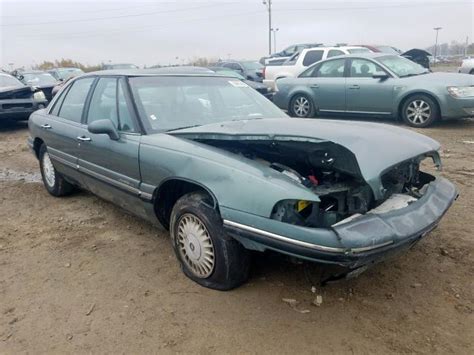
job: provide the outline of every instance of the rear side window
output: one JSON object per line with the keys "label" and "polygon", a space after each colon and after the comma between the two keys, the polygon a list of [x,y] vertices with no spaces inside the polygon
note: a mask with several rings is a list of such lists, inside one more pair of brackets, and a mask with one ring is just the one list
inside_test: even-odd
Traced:
{"label": "rear side window", "polygon": [[53,107],[50,113],[51,115],[58,116],[59,112],[59,108],[60,109],[65,97],[68,90],[68,88],[65,88],[60,94],[60,95],[55,102]]}
{"label": "rear side window", "polygon": [[316,67],[312,75],[314,77],[325,77],[329,78],[342,77],[344,76],[345,59],[333,59],[335,60],[326,61],[321,64],[316,70]]}
{"label": "rear side window", "polygon": [[322,50],[311,50],[307,52],[304,59],[303,60],[303,64],[304,66],[308,66],[319,61],[323,58],[323,55],[324,51]]}
{"label": "rear side window", "polygon": [[327,57],[328,58],[336,56],[342,55],[346,54],[342,51],[338,50],[329,50]]}
{"label": "rear side window", "polygon": [[61,106],[58,116],[71,121],[80,123],[86,99],[92,84],[95,78],[83,78],[75,81],[72,86],[67,93]]}

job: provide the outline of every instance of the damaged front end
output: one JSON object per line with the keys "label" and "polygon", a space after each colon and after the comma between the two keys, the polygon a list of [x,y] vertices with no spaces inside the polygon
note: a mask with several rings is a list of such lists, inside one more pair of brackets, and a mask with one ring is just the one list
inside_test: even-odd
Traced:
{"label": "damaged front end", "polygon": [[288,195],[288,199],[276,201],[269,216],[258,216],[247,211],[238,211],[222,206],[221,213],[226,231],[248,248],[261,251],[269,249],[308,260],[344,266],[349,272],[385,258],[389,255],[409,247],[437,225],[439,220],[457,197],[456,188],[448,180],[420,171],[421,162],[428,158],[432,159],[436,167],[440,168],[441,164],[438,153],[434,150],[428,149],[410,158],[390,164],[380,171],[369,168],[370,164],[360,164],[360,157],[346,146],[327,140],[312,140],[295,137],[277,137],[265,138],[207,135],[186,136],[197,142],[236,154],[260,165],[270,178],[276,174],[311,192],[315,198],[301,200]]}

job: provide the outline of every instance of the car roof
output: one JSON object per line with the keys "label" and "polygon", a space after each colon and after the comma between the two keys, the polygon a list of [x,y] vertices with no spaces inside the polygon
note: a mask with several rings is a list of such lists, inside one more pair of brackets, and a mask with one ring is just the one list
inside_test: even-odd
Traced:
{"label": "car roof", "polygon": [[19,73],[24,74],[34,74],[47,73],[46,71],[40,70],[25,70],[27,71],[22,71]]}
{"label": "car roof", "polygon": [[151,69],[122,69],[104,70],[87,73],[84,75],[113,76],[157,76],[161,75],[166,76],[172,75],[183,76],[212,76],[221,77],[226,76],[221,74],[220,75],[211,70],[207,68],[201,67],[183,66],[178,67],[170,67]]}

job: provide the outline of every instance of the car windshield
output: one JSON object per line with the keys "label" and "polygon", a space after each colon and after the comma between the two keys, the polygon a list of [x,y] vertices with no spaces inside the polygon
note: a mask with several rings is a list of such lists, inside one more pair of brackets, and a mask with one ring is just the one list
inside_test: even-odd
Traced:
{"label": "car windshield", "polygon": [[414,62],[408,59],[398,56],[384,56],[376,59],[387,67],[399,77],[406,77],[424,74],[429,73],[429,70]]}
{"label": "car windshield", "polygon": [[263,66],[261,63],[253,61],[245,61],[241,62],[241,64],[245,69],[250,70],[254,70],[263,68]]}
{"label": "car windshield", "polygon": [[52,84],[53,86],[56,82],[56,80],[51,74],[47,73],[23,73],[23,80],[26,84],[34,86],[41,85],[47,85]]}
{"label": "car windshield", "polygon": [[22,83],[17,79],[9,75],[0,75],[0,87],[4,88],[5,87],[22,87],[25,85]]}
{"label": "car windshield", "polygon": [[371,51],[367,48],[363,47],[359,48],[356,48],[348,49],[348,51],[350,54],[367,53]]}
{"label": "car windshield", "polygon": [[195,76],[150,76],[148,77],[134,77],[129,80],[136,103],[144,124],[151,132],[159,132],[194,126],[230,121],[266,118],[284,118],[289,117],[280,110],[266,98],[239,80],[230,78]]}

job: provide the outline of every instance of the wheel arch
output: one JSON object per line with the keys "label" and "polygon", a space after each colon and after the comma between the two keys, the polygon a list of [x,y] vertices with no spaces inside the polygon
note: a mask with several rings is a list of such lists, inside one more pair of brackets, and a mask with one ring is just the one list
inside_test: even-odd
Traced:
{"label": "wheel arch", "polygon": [[315,113],[317,113],[319,108],[315,101],[313,96],[312,95],[309,91],[309,90],[303,87],[297,87],[299,88],[295,88],[295,90],[291,91],[288,96],[289,97],[288,104],[288,110],[290,110],[290,106],[297,95],[303,95],[307,97],[310,100],[314,107]]}
{"label": "wheel arch", "polygon": [[403,106],[406,102],[408,100],[412,97],[418,95],[423,95],[427,96],[433,100],[437,106],[438,111],[441,116],[441,108],[439,100],[436,95],[430,92],[422,90],[419,90],[408,93],[399,99],[397,107],[396,113],[397,111],[397,116],[395,117],[401,118]]}
{"label": "wheel arch", "polygon": [[179,177],[170,177],[161,182],[161,184],[154,190],[152,200],[155,214],[161,224],[167,229],[169,229],[169,224],[172,210],[178,199],[187,194],[193,192],[201,192],[208,196],[212,202],[212,208],[216,209],[219,214],[218,202],[213,192],[208,188],[202,184],[193,180]]}

